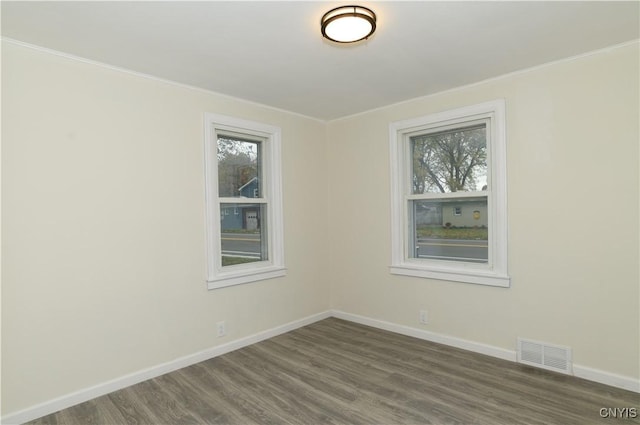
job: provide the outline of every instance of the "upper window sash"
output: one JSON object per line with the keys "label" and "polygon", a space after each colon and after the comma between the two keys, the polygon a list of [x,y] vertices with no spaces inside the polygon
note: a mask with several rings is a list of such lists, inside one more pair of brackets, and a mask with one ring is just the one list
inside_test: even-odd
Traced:
{"label": "upper window sash", "polygon": [[485,186],[490,187],[491,169],[491,148],[490,144],[491,132],[491,121],[488,117],[480,120],[475,119],[463,120],[454,124],[440,126],[434,125],[426,126],[414,131],[403,134],[403,142],[405,150],[404,155],[407,160],[406,169],[406,183],[405,192],[407,196],[417,195],[424,199],[430,198],[438,198],[445,194],[452,193],[458,195],[469,192],[478,192],[484,189],[461,190],[459,189],[454,190],[443,182],[441,180],[439,186],[433,187],[434,190],[428,190],[421,193],[416,193],[414,185],[415,163],[414,152],[416,141],[413,139],[418,139],[422,138],[426,139],[455,132],[466,132],[482,129],[485,136],[485,144],[486,160],[487,164],[484,177],[486,178]]}
{"label": "upper window sash", "polygon": [[[391,206],[392,244],[391,273],[413,276],[505,287],[511,285],[507,272],[507,225],[506,202],[506,153],[505,108],[503,99],[481,104],[438,113],[418,118],[391,123],[389,129],[391,172]],[[488,243],[489,259],[488,263],[478,263],[462,261],[447,261],[419,258],[412,258],[409,246],[413,241],[413,226],[410,209],[413,201],[424,199],[450,199],[479,197],[486,196],[488,205],[489,239]],[[482,191],[465,191],[441,193],[426,193],[414,194],[412,186],[412,170],[411,137],[424,134],[466,127],[479,122],[487,123],[487,189]]]}

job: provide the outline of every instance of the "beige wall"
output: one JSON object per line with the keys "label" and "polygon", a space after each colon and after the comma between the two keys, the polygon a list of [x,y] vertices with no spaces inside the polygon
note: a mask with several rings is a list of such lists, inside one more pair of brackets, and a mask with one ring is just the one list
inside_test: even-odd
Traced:
{"label": "beige wall", "polygon": [[[639,375],[638,200],[638,44],[327,123],[229,98],[148,79],[5,43],[2,52],[3,267],[2,298],[2,415],[7,414],[331,308],[418,328],[418,309],[428,308],[431,323],[421,329],[513,350],[518,336],[572,346],[577,364],[638,379]],[[509,195],[509,267],[513,285],[509,289],[390,276],[388,123],[498,98],[507,99]],[[282,126],[283,146],[286,277],[212,291],[205,290],[204,193],[202,121],[206,111]],[[215,322],[226,319],[229,336],[215,338]],[[607,216],[613,203],[617,215]]]}
{"label": "beige wall", "polygon": [[[515,351],[517,336],[571,346],[576,364],[638,379],[640,353],[638,247],[639,158],[638,43],[631,46],[551,65],[464,88],[392,106],[328,123],[329,170],[329,222],[331,253],[332,308]],[[389,275],[390,248],[388,123],[499,98],[506,99],[508,170],[509,268],[513,286],[507,289]],[[418,310],[428,308],[430,324],[418,325]]]}
{"label": "beige wall", "polygon": [[[323,276],[326,251],[326,201],[326,182],[325,123],[307,118],[123,73],[3,43],[2,81],[3,207],[2,364],[2,411],[4,415],[171,360],[326,310],[329,304],[329,288]],[[205,272],[203,142],[203,113],[219,113],[281,126],[287,277],[211,291],[206,291]],[[228,337],[216,338],[215,324],[222,319],[227,321]]]}

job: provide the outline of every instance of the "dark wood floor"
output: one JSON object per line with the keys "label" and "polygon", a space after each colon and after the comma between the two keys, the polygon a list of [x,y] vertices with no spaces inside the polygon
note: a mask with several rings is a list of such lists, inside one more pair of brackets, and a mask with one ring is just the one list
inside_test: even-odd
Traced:
{"label": "dark wood floor", "polygon": [[[640,395],[576,378],[537,369],[332,318],[95,399],[31,422],[35,424],[390,424],[623,424],[640,423]],[[605,419],[600,416],[600,408],[635,408],[639,417]]]}

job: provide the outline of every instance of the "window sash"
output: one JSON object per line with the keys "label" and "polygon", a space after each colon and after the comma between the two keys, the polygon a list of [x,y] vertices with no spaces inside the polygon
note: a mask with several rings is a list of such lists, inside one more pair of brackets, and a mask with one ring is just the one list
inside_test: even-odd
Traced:
{"label": "window sash", "polygon": [[[263,197],[263,188],[265,181],[265,177],[263,174],[263,148],[265,144],[265,138],[253,135],[227,131],[221,131],[215,130],[215,137],[217,145],[217,161],[216,165],[218,180],[218,197],[237,198],[252,198]],[[225,172],[221,172],[220,143],[221,140],[251,145],[255,145],[255,150],[250,148],[250,152],[255,154],[255,161],[237,163],[239,153],[226,151],[236,157],[236,162],[231,164],[232,169],[228,169],[229,165],[225,164]],[[245,186],[251,183],[256,178],[258,191],[254,190],[252,196],[244,196],[239,192]],[[234,174],[242,169],[246,170],[255,167],[246,178],[245,182],[240,181]],[[225,189],[229,189],[228,185],[235,189],[230,192],[235,196],[229,196],[228,193],[221,194],[221,178],[227,183]],[[246,150],[240,149],[240,153],[251,158]]]}
{"label": "window sash", "polygon": [[[221,224],[220,251],[220,267],[234,267],[241,265],[269,260],[268,211],[267,203],[250,203],[221,203],[219,208],[228,210],[233,209],[238,209],[243,211],[242,215],[239,213],[233,216],[225,214],[223,220],[232,220],[232,224],[242,224],[244,231],[239,232],[235,229],[224,229],[224,224]],[[253,217],[255,211],[255,223],[249,222]],[[257,225],[255,229],[251,228],[253,224]]]}
{"label": "window sash", "polygon": [[[491,143],[492,138],[491,131],[491,118],[485,117],[478,119],[471,117],[462,117],[443,124],[433,123],[420,129],[402,134],[402,141],[404,152],[404,166],[407,171],[404,188],[406,207],[404,217],[407,223],[406,245],[404,256],[406,261],[415,261],[432,262],[437,265],[443,263],[452,267],[470,268],[470,264],[478,264],[480,268],[486,266],[491,267],[493,258],[493,227],[490,220],[488,226],[488,253],[486,261],[481,262],[468,260],[458,259],[421,258],[415,254],[417,244],[416,235],[418,230],[415,220],[414,204],[420,200],[438,201],[449,201],[485,197],[487,201],[487,207],[489,218],[492,214],[492,198],[490,190],[492,178]],[[414,139],[425,136],[433,136],[447,134],[456,131],[467,131],[484,127],[485,132],[486,154],[486,168],[487,190],[474,190],[450,192],[429,192],[413,194],[413,184],[414,166],[413,159]]]}
{"label": "window sash", "polygon": [[[423,137],[432,137],[455,132],[470,131],[484,128],[485,136],[486,168],[487,189],[490,187],[491,179],[491,129],[491,122],[490,118],[484,118],[480,119],[466,119],[440,126],[429,125],[419,130],[404,134],[405,154],[408,161],[407,168],[408,175],[406,191],[408,195],[414,194],[413,179],[415,173],[413,157],[415,147],[414,140]],[[458,191],[452,192],[449,187],[449,192],[430,192],[418,193],[415,195],[430,195],[439,196],[446,193],[477,192],[479,190]]]}
{"label": "window sash", "polygon": [[[450,198],[419,200],[407,200],[407,242],[405,259],[412,260],[445,261],[449,263],[459,262],[463,264],[472,263],[489,264],[491,258],[490,229],[488,217],[489,209],[487,196],[477,196],[470,197]],[[450,216],[451,221],[457,220],[462,223],[466,218],[455,213],[456,208],[463,208],[454,206],[460,201],[473,201],[480,204],[477,208],[485,210],[487,225],[466,228],[463,232],[467,233],[472,232],[479,236],[487,229],[487,239],[458,239],[453,236],[447,238],[442,236],[452,232],[456,232],[456,228],[461,227],[454,224],[450,227],[443,224],[430,226],[423,224],[421,229],[417,217],[417,203],[424,202],[433,203],[436,208],[440,207],[440,220],[444,221],[445,217]],[[440,250],[449,251],[448,255],[444,253],[438,254],[425,252],[436,249],[428,246],[441,246]],[[420,230],[432,232],[437,231],[438,237],[419,236]],[[481,255],[487,247],[486,258]],[[453,209],[451,213],[447,213],[448,209]],[[472,214],[470,219],[475,220]]]}

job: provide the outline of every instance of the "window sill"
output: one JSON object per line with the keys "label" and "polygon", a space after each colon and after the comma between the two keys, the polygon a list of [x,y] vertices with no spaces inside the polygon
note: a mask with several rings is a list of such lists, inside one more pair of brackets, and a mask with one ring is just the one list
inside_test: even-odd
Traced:
{"label": "window sill", "polygon": [[499,287],[510,287],[510,277],[505,274],[494,272],[490,270],[466,269],[447,267],[426,267],[415,264],[390,265],[390,270],[391,274],[451,281]]}
{"label": "window sill", "polygon": [[207,288],[210,290],[217,289],[242,284],[263,280],[286,276],[286,268],[279,266],[272,266],[258,269],[248,270],[235,270],[231,272],[226,272],[218,274],[215,278],[207,280]]}

